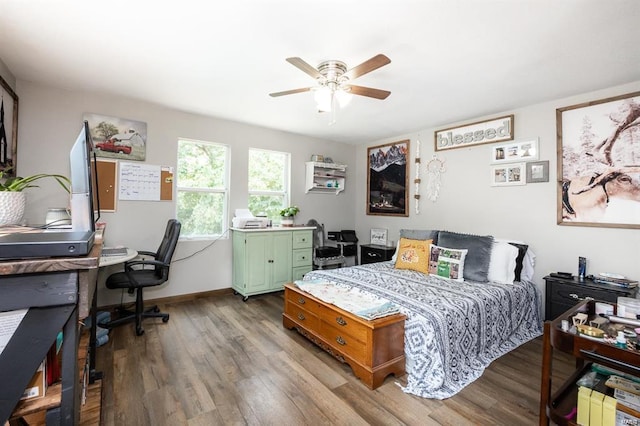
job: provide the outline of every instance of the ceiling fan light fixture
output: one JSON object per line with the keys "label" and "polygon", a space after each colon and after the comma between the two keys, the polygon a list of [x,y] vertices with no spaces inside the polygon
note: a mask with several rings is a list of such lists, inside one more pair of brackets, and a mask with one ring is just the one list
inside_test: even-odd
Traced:
{"label": "ceiling fan light fixture", "polygon": [[332,110],[333,98],[333,91],[327,86],[323,86],[316,89],[314,95],[314,99],[316,103],[319,112],[329,112]]}
{"label": "ceiling fan light fixture", "polygon": [[353,95],[347,91],[343,89],[339,89],[335,92],[335,96],[337,100],[340,107],[341,108],[345,108],[351,101],[353,97]]}

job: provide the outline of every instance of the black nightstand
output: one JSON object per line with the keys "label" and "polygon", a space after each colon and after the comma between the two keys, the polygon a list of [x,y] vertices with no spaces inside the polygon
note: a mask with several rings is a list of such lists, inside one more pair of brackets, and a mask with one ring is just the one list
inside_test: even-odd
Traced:
{"label": "black nightstand", "polygon": [[373,263],[390,260],[395,252],[396,248],[395,246],[387,246],[372,244],[364,244],[360,246],[361,248],[361,264],[366,264]]}
{"label": "black nightstand", "polygon": [[576,278],[570,279],[547,276],[544,278],[546,285],[545,320],[552,320],[574,306],[582,300],[589,298],[600,301],[616,304],[618,297],[628,297],[635,298],[636,294],[636,288],[631,289],[610,285],[596,283],[587,279],[581,282]]}

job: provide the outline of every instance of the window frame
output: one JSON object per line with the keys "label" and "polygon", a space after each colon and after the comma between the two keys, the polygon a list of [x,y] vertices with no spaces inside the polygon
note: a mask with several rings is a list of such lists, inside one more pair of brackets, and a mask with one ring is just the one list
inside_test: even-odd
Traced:
{"label": "window frame", "polygon": [[[290,152],[259,148],[249,147],[247,153],[247,201],[253,196],[266,196],[283,195],[283,203],[282,208],[285,208],[290,205],[291,201],[291,154]],[[284,180],[285,180],[284,185],[285,188],[283,192],[277,191],[253,190],[249,187],[250,161],[251,151],[258,151],[268,153],[273,153],[282,154],[286,157],[285,161]]]}
{"label": "window frame", "polygon": [[[218,234],[209,234],[197,236],[180,235],[179,240],[196,241],[208,241],[229,238],[229,215],[231,172],[231,149],[230,145],[218,142],[208,141],[179,137],[178,140],[176,154],[176,175],[175,173],[176,187],[175,218],[178,218],[178,198],[180,192],[199,193],[223,194],[222,222],[222,232]],[[223,147],[225,151],[224,159],[223,188],[208,188],[181,186],[178,171],[180,146],[181,142],[194,144],[213,145]]]}

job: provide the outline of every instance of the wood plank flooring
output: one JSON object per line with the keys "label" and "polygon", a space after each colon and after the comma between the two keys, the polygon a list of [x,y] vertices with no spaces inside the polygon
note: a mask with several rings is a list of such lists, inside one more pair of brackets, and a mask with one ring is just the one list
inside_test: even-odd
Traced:
{"label": "wood plank flooring", "polygon": [[[481,378],[448,400],[430,400],[403,393],[398,384],[406,384],[406,377],[388,377],[383,385],[372,392],[355,377],[348,366],[340,363],[294,331],[282,328],[283,293],[253,296],[246,302],[230,293],[165,304],[159,307],[172,316],[167,324],[152,320],[144,321],[145,335],[136,337],[133,323],[111,330],[109,342],[97,350],[97,366],[103,373],[102,424],[106,426],[137,425],[382,425],[534,425],[538,423],[538,412],[542,345],[541,338],[533,340],[492,363]],[[554,360],[554,388],[573,371],[573,358],[558,353]]]}

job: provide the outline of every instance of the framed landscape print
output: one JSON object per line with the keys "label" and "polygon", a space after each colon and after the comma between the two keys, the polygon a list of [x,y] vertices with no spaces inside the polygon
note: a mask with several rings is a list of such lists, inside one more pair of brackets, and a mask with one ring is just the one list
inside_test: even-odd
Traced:
{"label": "framed landscape print", "polygon": [[568,225],[631,228],[640,228],[640,92],[628,94],[556,109],[558,157],[557,222],[561,225]]}
{"label": "framed landscape print", "polygon": [[367,205],[366,214],[371,215],[402,216],[408,216],[408,160],[410,144],[409,139],[385,145],[381,145],[368,148]]}

